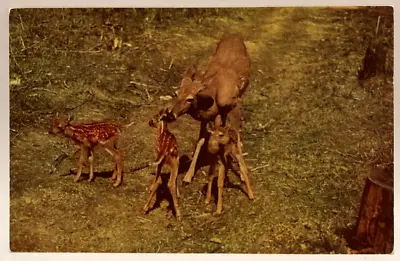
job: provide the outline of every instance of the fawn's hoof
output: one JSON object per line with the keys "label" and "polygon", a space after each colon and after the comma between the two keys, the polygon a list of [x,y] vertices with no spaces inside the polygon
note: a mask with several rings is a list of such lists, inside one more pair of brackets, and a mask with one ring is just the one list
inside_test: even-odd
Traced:
{"label": "fawn's hoof", "polygon": [[78,177],[76,178],[74,178],[74,182],[79,182],[80,178]]}
{"label": "fawn's hoof", "polygon": [[118,181],[113,184],[114,187],[118,187],[121,183],[121,181]]}

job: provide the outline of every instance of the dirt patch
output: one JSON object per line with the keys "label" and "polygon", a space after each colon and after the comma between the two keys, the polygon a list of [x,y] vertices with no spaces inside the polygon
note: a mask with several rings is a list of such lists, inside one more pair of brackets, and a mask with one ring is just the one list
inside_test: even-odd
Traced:
{"label": "dirt patch", "polygon": [[[66,252],[96,252],[293,253],[347,253],[345,235],[355,224],[364,181],[371,164],[393,164],[393,9],[384,7],[354,9],[315,8],[183,9],[34,9],[12,10],[10,16],[10,245],[11,251]],[[172,103],[159,98],[172,95],[186,66],[203,62],[212,54],[219,39],[225,32],[239,32],[244,36],[252,61],[251,85],[243,96],[245,109],[244,148],[256,199],[250,202],[240,188],[240,180],[231,174],[224,196],[224,210],[221,216],[214,216],[215,204],[204,207],[206,176],[199,170],[190,186],[182,186],[183,169],[177,180],[181,195],[182,222],[176,222],[169,207],[167,193],[160,192],[161,203],[146,216],[142,211],[155,170],[147,168],[133,172],[135,168],[154,159],[154,130],[148,126],[148,120],[160,109]],[[134,125],[124,131],[118,145],[125,157],[125,173],[123,185],[114,189],[108,179],[113,166],[108,154],[96,150],[95,170],[97,176],[94,182],[74,183],[69,171],[75,167],[77,147],[65,138],[51,136],[47,132],[55,112],[74,115],[76,122],[107,120],[124,123],[135,121]],[[380,14],[386,16],[383,32],[388,55],[386,77],[379,75],[365,82],[361,88],[357,81],[357,73]],[[181,154],[190,157],[198,134],[199,124],[187,115],[170,125],[171,131],[177,136]],[[61,155],[67,155],[54,173],[50,174]]]}

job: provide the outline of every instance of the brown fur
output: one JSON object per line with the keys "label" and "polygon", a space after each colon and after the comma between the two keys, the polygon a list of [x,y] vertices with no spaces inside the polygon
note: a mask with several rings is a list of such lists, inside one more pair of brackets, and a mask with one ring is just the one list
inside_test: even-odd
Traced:
{"label": "brown fur", "polygon": [[218,191],[217,212],[218,214],[222,212],[222,199],[224,180],[228,170],[228,166],[232,166],[231,158],[235,158],[239,164],[240,172],[240,177],[247,187],[247,192],[249,199],[254,199],[254,194],[251,187],[248,175],[248,170],[243,158],[242,151],[242,146],[239,133],[230,126],[221,126],[221,117],[217,115],[214,125],[210,131],[210,136],[208,144],[208,151],[215,156],[210,166],[208,176],[208,185],[206,197],[206,205],[211,201],[211,191],[213,179],[215,178],[214,173],[216,163],[219,162],[218,181]]}
{"label": "brown fur", "polygon": [[168,129],[167,125],[167,121],[171,115],[170,111],[167,109],[162,110],[149,121],[149,125],[152,127],[157,128],[156,147],[157,156],[156,160],[154,164],[157,167],[155,179],[151,186],[149,199],[145,205],[143,210],[147,213],[150,208],[150,204],[152,200],[155,195],[155,193],[162,181],[160,174],[161,174],[161,170],[165,162],[169,166],[171,170],[171,174],[168,183],[168,187],[172,196],[174,206],[177,219],[179,220],[181,219],[181,215],[178,203],[179,192],[176,183],[178,173],[179,163],[179,157],[177,141],[175,137]]}
{"label": "brown fur", "polygon": [[199,138],[190,168],[184,178],[184,182],[190,182],[194,174],[197,158],[201,148],[205,141],[206,129],[207,123],[214,120],[217,115],[221,115],[223,125],[225,125],[227,118],[235,130],[240,131],[242,118],[242,108],[240,99],[249,84],[249,78],[251,63],[243,40],[240,36],[234,35],[230,35],[221,39],[217,46],[215,53],[209,60],[207,70],[203,77],[199,76],[195,67],[190,67],[184,74],[175,104],[171,111],[176,118],[185,113],[190,115],[195,119],[201,122]]}
{"label": "brown fur", "polygon": [[83,165],[86,160],[88,160],[90,172],[89,181],[94,180],[93,165],[93,151],[95,147],[99,145],[104,148],[107,152],[113,156],[116,165],[115,166],[111,180],[116,180],[113,187],[116,187],[120,185],[122,181],[123,160],[120,152],[115,145],[121,133],[122,128],[132,125],[133,123],[126,125],[120,125],[104,122],[92,123],[70,124],[71,119],[65,116],[58,116],[53,119],[52,127],[50,133],[55,134],[62,133],[77,143],[81,147],[79,160],[77,166],[77,173],[75,178],[75,182],[78,182],[81,176]]}

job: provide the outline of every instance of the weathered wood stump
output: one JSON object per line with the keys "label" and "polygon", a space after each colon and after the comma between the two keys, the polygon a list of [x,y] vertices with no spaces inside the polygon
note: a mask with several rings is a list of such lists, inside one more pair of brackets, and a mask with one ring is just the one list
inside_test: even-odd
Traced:
{"label": "weathered wood stump", "polygon": [[357,250],[350,251],[352,253],[390,253],[393,251],[394,231],[394,220],[393,211],[394,205],[393,182],[393,172],[387,168],[377,167],[375,166],[372,170],[371,175],[367,178],[363,192],[359,214],[356,226],[356,230],[355,241],[357,245]]}

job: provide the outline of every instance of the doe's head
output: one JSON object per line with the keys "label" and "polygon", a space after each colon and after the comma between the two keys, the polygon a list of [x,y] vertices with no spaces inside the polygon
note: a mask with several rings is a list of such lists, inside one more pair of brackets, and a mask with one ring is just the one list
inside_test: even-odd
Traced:
{"label": "doe's head", "polygon": [[204,87],[197,75],[197,69],[193,66],[187,69],[183,76],[179,89],[176,93],[177,97],[174,105],[171,111],[175,119],[184,114],[188,111],[191,106],[195,105],[196,101],[197,95]]}

